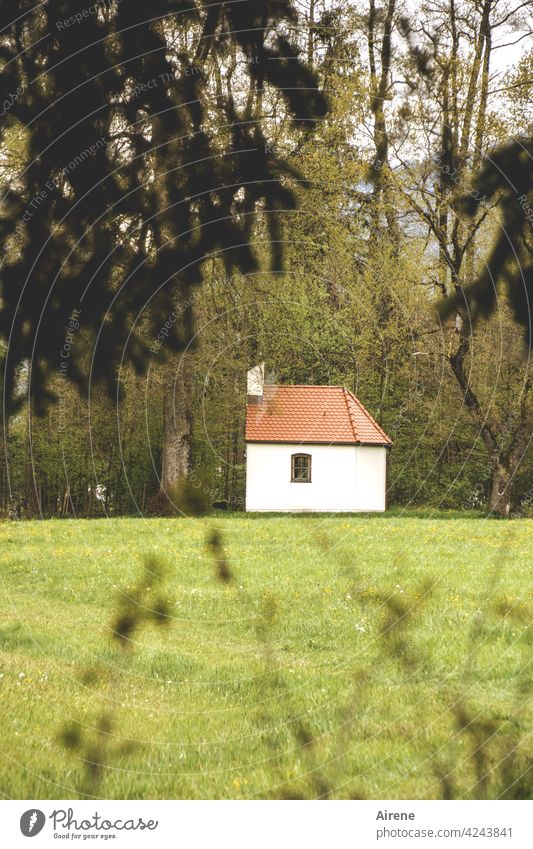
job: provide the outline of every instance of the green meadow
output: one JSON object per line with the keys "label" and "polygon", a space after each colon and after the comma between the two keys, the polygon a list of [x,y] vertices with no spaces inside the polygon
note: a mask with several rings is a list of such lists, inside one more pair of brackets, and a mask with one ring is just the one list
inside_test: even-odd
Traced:
{"label": "green meadow", "polygon": [[200,518],[80,520],[1,523],[0,699],[2,718],[0,791],[4,798],[413,798],[526,796],[531,788],[531,579],[533,520],[495,521],[471,514],[391,513],[380,516],[261,516],[229,514]]}

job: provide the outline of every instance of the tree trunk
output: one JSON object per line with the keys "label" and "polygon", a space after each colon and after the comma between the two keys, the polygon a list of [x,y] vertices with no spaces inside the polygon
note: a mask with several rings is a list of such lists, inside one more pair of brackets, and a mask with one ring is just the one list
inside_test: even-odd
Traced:
{"label": "tree trunk", "polygon": [[[466,321],[461,317],[460,329],[456,331],[459,337],[459,343],[455,353],[449,357],[451,368],[463,393],[463,400],[478,428],[478,432],[491,460],[492,470],[492,477],[490,501],[490,509],[493,514],[508,518],[510,513],[511,503],[511,492],[513,475],[511,471],[512,465],[509,454],[505,453],[501,445],[501,434],[496,422],[489,420],[489,417],[483,414],[478,400],[469,382],[469,377],[465,368],[465,359],[470,351],[470,338],[466,329]],[[522,439],[517,432],[511,445],[511,452],[516,452]],[[523,397],[522,404],[526,405],[527,393]]]}
{"label": "tree trunk", "polygon": [[314,58],[314,36],[315,14],[315,0],[310,0],[309,6],[308,25],[307,55],[307,60],[310,67],[313,68]]}
{"label": "tree trunk", "polygon": [[509,517],[511,506],[511,489],[512,485],[510,468],[507,465],[498,461],[493,470],[491,487],[490,502],[490,511],[496,515],[507,518]]}
{"label": "tree trunk", "polygon": [[[373,138],[375,150],[374,166],[374,180],[371,231],[374,236],[382,236],[384,232],[396,251],[399,243],[399,231],[395,204],[391,196],[391,171],[389,161],[389,139],[385,111],[385,101],[390,94],[391,78],[390,68],[391,59],[393,23],[396,7],[396,0],[388,0],[383,21],[383,32],[379,52],[376,44],[377,33],[376,28],[378,17],[375,0],[370,0],[367,37],[370,73],[371,97],[370,106],[373,117]],[[381,220],[383,212],[387,222],[387,229],[383,228]],[[377,56],[378,52],[380,63],[379,70],[377,64]]]}
{"label": "tree trunk", "polygon": [[162,454],[161,491],[168,496],[172,494],[183,480],[187,478],[191,467],[191,434],[192,420],[191,387],[190,371],[181,359],[179,372],[165,384],[163,402],[163,437]]}

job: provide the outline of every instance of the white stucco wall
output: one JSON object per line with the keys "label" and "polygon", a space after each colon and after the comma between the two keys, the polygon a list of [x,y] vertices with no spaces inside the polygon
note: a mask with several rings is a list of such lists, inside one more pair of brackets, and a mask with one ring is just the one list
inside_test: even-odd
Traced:
{"label": "white stucco wall", "polygon": [[[246,451],[246,510],[250,512],[259,511],[306,511],[331,512],[384,511],[385,507],[386,475],[386,457],[387,449],[383,446],[303,445],[268,443],[248,443]],[[291,456],[295,453],[306,453],[312,456],[312,479],[311,483],[291,482]]]}

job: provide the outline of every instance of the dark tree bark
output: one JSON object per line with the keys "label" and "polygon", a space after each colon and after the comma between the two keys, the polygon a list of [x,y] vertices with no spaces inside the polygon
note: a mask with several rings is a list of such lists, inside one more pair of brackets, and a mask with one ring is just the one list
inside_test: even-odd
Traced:
{"label": "dark tree bark", "polygon": [[182,366],[167,384],[164,389],[163,402],[163,436],[162,455],[161,492],[170,498],[177,488],[187,477],[190,471],[192,459],[191,441],[192,419],[191,387],[192,382],[190,372],[184,368],[182,359]]}
{"label": "dark tree bark", "polygon": [[387,222],[387,234],[394,246],[398,246],[399,231],[394,202],[391,197],[389,153],[389,136],[385,112],[385,102],[390,96],[391,82],[392,33],[397,0],[388,0],[384,13],[383,30],[378,48],[377,41],[377,13],[375,0],[370,0],[367,38],[370,74],[371,96],[370,106],[373,118],[373,139],[375,150],[374,167],[374,182],[372,216],[372,229],[374,234],[383,234],[380,218],[383,211]]}
{"label": "dark tree bark", "polygon": [[490,511],[505,518],[509,516],[511,508],[511,499],[512,477],[509,466],[500,461],[495,464],[493,469],[491,486],[490,501]]}
{"label": "dark tree bark", "polygon": [[315,32],[314,34],[315,18],[315,0],[309,0],[308,26],[307,49],[307,58],[308,66],[312,68],[314,64],[314,40]]}

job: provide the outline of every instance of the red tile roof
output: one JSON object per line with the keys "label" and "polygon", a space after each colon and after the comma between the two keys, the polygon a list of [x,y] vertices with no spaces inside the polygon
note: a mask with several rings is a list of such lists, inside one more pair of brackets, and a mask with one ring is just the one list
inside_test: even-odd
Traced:
{"label": "red tile roof", "polygon": [[265,385],[263,399],[250,401],[247,406],[246,427],[246,441],[257,442],[373,444],[390,445],[391,441],[353,393],[341,386],[318,386],[296,385],[281,386]]}

